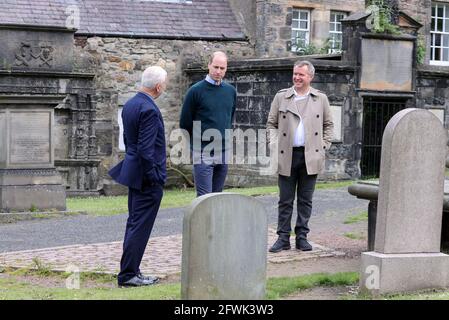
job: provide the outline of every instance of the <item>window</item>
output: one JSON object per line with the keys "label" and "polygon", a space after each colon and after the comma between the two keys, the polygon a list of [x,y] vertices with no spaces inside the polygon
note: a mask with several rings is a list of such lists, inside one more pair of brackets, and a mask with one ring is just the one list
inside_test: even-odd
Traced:
{"label": "window", "polygon": [[437,65],[449,65],[449,4],[437,3],[432,3],[431,28],[430,37],[431,35],[431,51],[430,64]]}
{"label": "window", "polygon": [[293,9],[292,24],[292,38],[291,51],[296,52],[308,46],[310,42],[310,10],[297,9]]}
{"label": "window", "polygon": [[346,13],[343,12],[331,11],[330,15],[329,36],[329,53],[337,53],[341,52],[342,42],[342,27],[341,20],[346,17]]}

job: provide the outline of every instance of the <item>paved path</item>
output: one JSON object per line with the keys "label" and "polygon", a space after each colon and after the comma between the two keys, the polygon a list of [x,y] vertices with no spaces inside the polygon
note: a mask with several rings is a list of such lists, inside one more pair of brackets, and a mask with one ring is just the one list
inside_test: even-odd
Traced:
{"label": "paved path", "polygon": [[[125,223],[127,214],[108,217],[96,217],[84,215],[46,220],[23,221],[15,223],[0,225],[0,266],[29,267],[38,261],[54,270],[65,270],[71,264],[78,266],[81,271],[99,271],[109,273],[116,273],[119,267]],[[162,277],[179,273],[181,265],[181,236],[183,212],[183,208],[161,210],[156,221],[153,233],[142,263],[142,272],[146,273],[157,274]],[[317,190],[314,199],[314,210],[311,222],[311,229],[324,232],[342,221],[342,217],[352,214],[357,214],[367,209],[367,201],[359,200],[347,193],[346,188],[330,190]],[[334,256],[343,254],[329,247],[314,243],[314,251],[305,253],[294,249],[273,255],[268,253],[268,262],[275,263],[320,257]],[[266,204],[270,222],[268,245],[272,244],[276,239],[275,228],[277,217],[276,209],[277,205],[277,196],[263,196],[257,198]]]}
{"label": "paved path", "polygon": [[[120,259],[122,250],[122,241],[96,244],[65,246],[61,247],[5,253],[0,255],[0,265],[21,268],[36,268],[36,262],[52,270],[59,271],[67,271],[74,266],[81,272],[96,272],[116,274],[119,270]],[[182,239],[180,234],[176,235],[151,238],[147,247],[141,266],[142,273],[158,275],[163,278],[175,274],[179,274],[181,270],[182,249]],[[343,256],[344,252],[339,252],[312,242],[314,250],[310,252],[302,252],[295,249],[286,251],[276,254],[268,253],[268,263],[280,263],[290,261],[295,261],[320,257]],[[269,229],[268,245],[272,244],[277,236],[274,229]]]}

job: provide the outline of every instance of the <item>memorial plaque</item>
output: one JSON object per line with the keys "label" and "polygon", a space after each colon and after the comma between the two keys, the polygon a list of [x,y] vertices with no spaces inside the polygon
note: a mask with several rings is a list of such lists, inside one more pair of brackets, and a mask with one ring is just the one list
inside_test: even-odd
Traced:
{"label": "memorial plaque", "polygon": [[387,90],[396,91],[412,91],[412,73],[413,51],[413,41],[399,40],[376,39],[364,38],[362,42],[362,56],[361,89],[381,91]]}
{"label": "memorial plaque", "polygon": [[21,112],[10,112],[10,157],[9,162],[11,165],[26,164],[52,164],[51,153],[51,136],[50,132],[51,118],[51,111],[40,111],[38,112],[25,111]]}
{"label": "memorial plaque", "polygon": [[73,36],[74,30],[70,30],[65,28],[49,27],[32,27],[8,25],[2,25],[0,28],[0,38],[3,40],[0,49],[0,69],[15,70],[35,70],[72,71],[73,61]]}
{"label": "memorial plaque", "polygon": [[332,117],[334,124],[333,141],[336,142],[341,142],[342,140],[342,106],[338,106],[332,105],[330,106]]}

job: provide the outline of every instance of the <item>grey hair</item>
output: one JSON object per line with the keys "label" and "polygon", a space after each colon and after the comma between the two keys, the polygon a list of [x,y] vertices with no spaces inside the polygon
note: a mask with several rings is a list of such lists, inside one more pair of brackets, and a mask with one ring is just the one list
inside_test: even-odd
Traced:
{"label": "grey hair", "polygon": [[141,85],[149,89],[153,89],[155,88],[157,84],[163,83],[166,79],[167,77],[167,73],[162,67],[158,66],[151,66],[147,68],[146,68],[142,75],[141,81]]}
{"label": "grey hair", "polygon": [[300,67],[307,66],[309,73],[311,77],[314,77],[315,73],[315,66],[314,68],[313,64],[306,60],[300,60],[296,62],[295,61],[294,67]]}

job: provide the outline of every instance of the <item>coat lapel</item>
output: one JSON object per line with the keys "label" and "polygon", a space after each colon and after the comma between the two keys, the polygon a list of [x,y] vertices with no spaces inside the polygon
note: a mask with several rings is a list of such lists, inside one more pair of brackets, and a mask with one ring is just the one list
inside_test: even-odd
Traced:
{"label": "coat lapel", "polygon": [[308,99],[307,98],[307,103],[303,103],[295,102],[295,94],[294,87],[289,88],[284,97],[287,101],[285,109],[280,111],[288,111],[304,119],[308,116],[306,115],[311,112],[318,98],[318,91],[311,87],[310,90],[310,95]]}
{"label": "coat lapel", "polygon": [[299,118],[300,114],[299,115],[298,110],[295,102],[294,99],[295,96],[294,87],[290,87],[292,88],[289,88],[285,95],[285,99],[287,100],[286,111],[288,111],[298,116]]}

